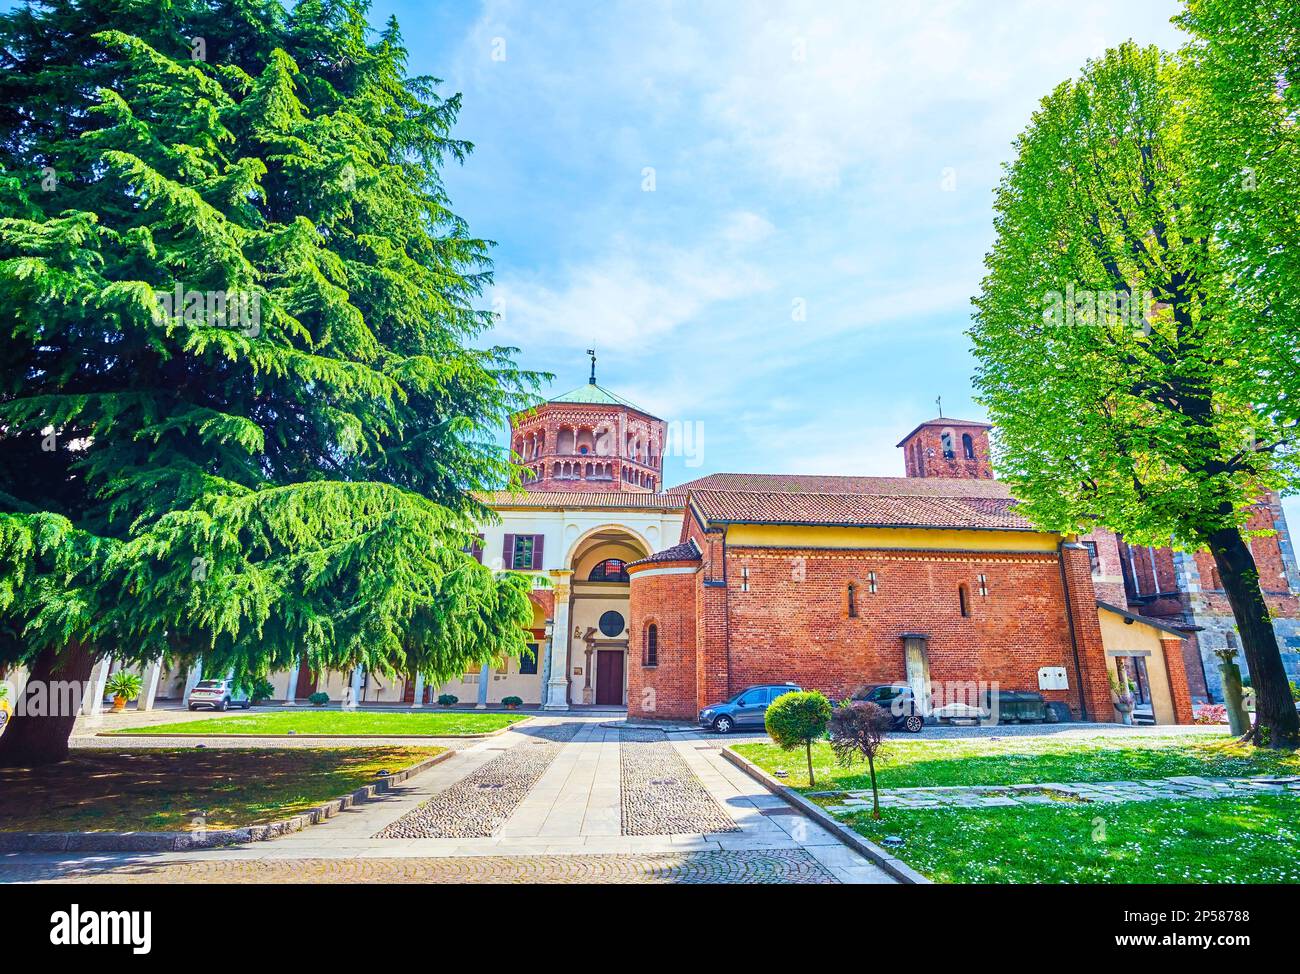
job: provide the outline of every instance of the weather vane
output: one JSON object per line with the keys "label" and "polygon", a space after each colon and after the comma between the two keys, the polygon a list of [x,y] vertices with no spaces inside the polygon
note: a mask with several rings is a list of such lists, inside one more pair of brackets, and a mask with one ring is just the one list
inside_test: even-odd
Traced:
{"label": "weather vane", "polygon": [[586,354],[591,357],[591,371],[589,379],[589,384],[594,385],[596,384],[596,376],[595,372],[596,364],[596,353],[594,349],[590,348],[586,350]]}
{"label": "weather vane", "polygon": [[[943,418],[942,405],[942,399],[941,395],[936,398],[936,404],[938,408],[938,414],[939,418]],[[593,372],[594,370],[594,359],[593,361]]]}

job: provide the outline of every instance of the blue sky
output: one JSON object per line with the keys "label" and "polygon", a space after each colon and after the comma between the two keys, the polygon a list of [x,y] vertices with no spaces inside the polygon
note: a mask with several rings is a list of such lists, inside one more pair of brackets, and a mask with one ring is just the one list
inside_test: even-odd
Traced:
{"label": "blue sky", "polygon": [[920,2],[810,2],[592,3],[491,0],[478,4],[376,0],[375,23],[397,14],[416,70],[437,75],[464,98],[459,134],[477,145],[467,164],[446,173],[453,203],[477,234],[497,240],[495,306],[505,314],[490,340],[519,346],[522,365],[555,373],[554,394],[585,382],[585,347],[598,347],[600,382],[669,421],[703,425],[700,466],[670,456],[665,474],[669,485],[714,470],[901,475],[900,436],[935,414],[938,395],[948,416],[982,418],[971,398],[972,359],[964,333],[991,235],[993,187],[1038,99],[1096,55],[1126,39],[1177,47],[1174,0]]}

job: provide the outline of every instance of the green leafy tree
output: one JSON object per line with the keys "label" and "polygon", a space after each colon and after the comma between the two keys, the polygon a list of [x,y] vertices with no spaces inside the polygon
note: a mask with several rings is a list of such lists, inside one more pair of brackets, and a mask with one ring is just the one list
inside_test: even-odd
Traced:
{"label": "green leafy tree", "polygon": [[834,709],[829,721],[828,730],[831,748],[841,766],[849,769],[858,759],[867,761],[873,797],[873,818],[879,820],[881,816],[875,762],[880,758],[887,736],[893,725],[893,717],[889,711],[875,702],[849,700]]}
{"label": "green leafy tree", "polygon": [[971,335],[979,365],[975,384],[999,431],[999,473],[1009,481],[1024,513],[1045,530],[1086,531],[1099,524],[1121,532],[1130,542],[1211,550],[1232,608],[1257,695],[1256,742],[1294,745],[1300,728],[1244,526],[1261,495],[1296,481],[1292,421],[1281,408],[1294,375],[1293,362],[1282,369],[1272,337],[1261,335],[1255,296],[1236,287],[1212,205],[1197,193],[1177,66],[1156,50],[1127,44],[1086,65],[1080,78],[1062,84],[1044,99],[1019,140],[996,197],[996,240],[989,257]]}
{"label": "green leafy tree", "polygon": [[[512,349],[471,346],[491,319],[473,306],[489,275],[488,249],[450,209],[439,170],[471,149],[450,135],[460,103],[437,96],[435,79],[410,76],[396,23],[374,35],[361,2],[302,2],[291,11],[259,0],[179,0],[170,4],[65,0],[0,15],[0,298],[6,342],[0,343],[0,661],[28,665],[33,680],[85,680],[96,659],[202,659],[208,672],[232,672],[242,681],[304,658],[312,668],[418,672],[439,683],[478,664],[527,652],[522,626],[532,619],[526,578],[492,573],[465,553],[476,521],[490,516],[472,491],[518,483],[518,471],[493,441],[507,414],[532,403],[540,377],[515,368]],[[0,739],[0,763],[29,765],[62,758],[74,715],[16,718]]]}
{"label": "green leafy tree", "polygon": [[765,724],[767,732],[777,746],[784,750],[793,750],[801,746],[805,749],[810,787],[815,784],[811,748],[812,742],[824,736],[831,713],[830,701],[819,691],[797,691],[783,694],[770,704],[765,715]]}

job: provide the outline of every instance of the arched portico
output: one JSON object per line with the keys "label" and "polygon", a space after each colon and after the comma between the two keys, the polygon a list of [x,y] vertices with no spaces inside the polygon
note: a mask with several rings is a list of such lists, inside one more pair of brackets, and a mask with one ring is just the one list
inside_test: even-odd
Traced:
{"label": "arched portico", "polygon": [[629,585],[624,565],[649,555],[652,548],[635,530],[611,523],[589,530],[573,542],[564,560],[564,569],[551,572],[556,598],[555,623],[547,689],[546,709],[566,709],[570,706],[594,705],[625,706],[626,694],[629,612]]}

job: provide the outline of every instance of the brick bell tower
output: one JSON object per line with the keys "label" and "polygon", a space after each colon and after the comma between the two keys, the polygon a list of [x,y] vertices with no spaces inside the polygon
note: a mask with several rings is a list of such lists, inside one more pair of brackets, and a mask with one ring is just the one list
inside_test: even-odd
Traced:
{"label": "brick bell tower", "polygon": [[589,349],[592,370],[586,385],[511,417],[511,446],[517,461],[526,467],[524,486],[528,491],[620,491],[652,493],[662,489],[662,452],[666,434],[666,423],[596,383],[596,353]]}
{"label": "brick bell tower", "polygon": [[904,452],[906,477],[993,480],[989,437],[990,423],[940,417],[920,424],[897,444]]}

